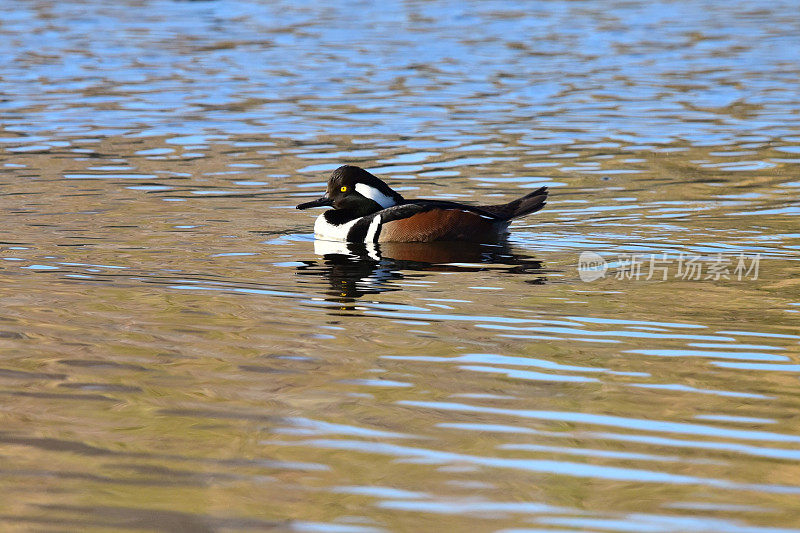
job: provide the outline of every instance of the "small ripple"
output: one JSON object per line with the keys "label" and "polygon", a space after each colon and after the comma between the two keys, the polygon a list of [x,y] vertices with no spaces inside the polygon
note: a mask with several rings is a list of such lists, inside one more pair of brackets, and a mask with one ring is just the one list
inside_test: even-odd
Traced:
{"label": "small ripple", "polygon": [[732,352],[710,351],[692,350],[670,349],[635,349],[633,350],[627,350],[623,353],[632,353],[644,355],[650,355],[662,357],[690,357],[713,358],[762,361],[786,361],[790,360],[788,357],[775,354],[756,352]]}
{"label": "small ripple", "polygon": [[640,469],[595,465],[565,461],[504,458],[472,455],[382,443],[347,440],[337,440],[317,439],[282,444],[291,446],[298,445],[401,457],[412,462],[427,464],[470,464],[478,466],[542,473],[575,477],[646,483],[685,484],[693,484],[731,490],[742,490],[792,494],[800,494],[800,487],[782,485],[752,484],[737,483],[732,481]]}
{"label": "small ripple", "polygon": [[480,324],[475,327],[488,329],[503,330],[513,329],[519,331],[535,331],[543,333],[551,333],[567,335],[596,336],[604,336],[643,339],[679,339],[700,340],[723,341],[736,341],[731,337],[726,337],[715,335],[697,335],[670,333],[657,333],[642,331],[634,331],[608,330],[602,331],[573,328],[549,327],[542,326],[528,327],[519,327],[511,328],[507,326],[492,324]]}
{"label": "small ripple", "polygon": [[228,292],[277,296],[281,296],[295,298],[311,298],[311,295],[277,290],[234,287],[206,286],[201,285],[168,285],[170,289],[182,290]]}
{"label": "small ripple", "polygon": [[289,526],[289,531],[295,531],[303,533],[386,533],[385,529],[366,526],[362,526],[350,524],[338,524],[326,522],[321,522],[301,521],[293,520]]}
{"label": "small ripple", "polygon": [[776,433],[757,430],[730,429],[698,424],[655,420],[638,419],[618,416],[562,411],[545,411],[510,409],[476,406],[458,403],[442,402],[432,402],[401,400],[397,404],[433,409],[514,416],[520,418],[611,426],[644,431],[674,433],[721,438],[727,438],[743,440],[758,440],[795,443],[800,443],[800,436]]}
{"label": "small ripple", "polygon": [[412,387],[413,384],[405,382],[401,382],[392,380],[374,379],[355,379],[351,380],[341,380],[340,383],[362,385],[372,387],[386,388],[399,387],[403,388],[406,387]]}
{"label": "small ripple", "polygon": [[39,270],[59,270],[59,267],[54,266],[50,265],[35,264],[27,266],[21,267],[22,269]]}
{"label": "small ripple", "polygon": [[564,376],[556,374],[547,374],[538,372],[514,369],[505,369],[493,367],[479,366],[460,366],[459,369],[488,373],[498,373],[503,374],[510,378],[539,381],[544,381],[570,383],[600,382],[598,379],[578,376]]}
{"label": "small ripple", "polygon": [[701,389],[681,384],[650,384],[634,383],[627,386],[658,390],[663,390],[679,392],[686,392],[704,394],[716,395],[724,397],[734,397],[760,399],[770,399],[774,397],[760,394],[717,390]]}
{"label": "small ripple", "polygon": [[[544,524],[591,530],[631,532],[665,533],[677,531],[723,531],[727,533],[796,533],[800,530],[794,529],[765,527],[742,525],[739,521],[695,516],[687,517],[648,515],[634,513],[616,518],[604,518],[594,517],[590,518],[570,517],[539,517],[534,521]],[[504,530],[508,533],[515,530]],[[524,529],[515,531],[522,533]]]}
{"label": "small ripple", "polygon": [[746,344],[738,343],[734,345],[719,343],[689,343],[688,346],[704,348],[721,348],[730,349],[773,350],[784,350],[787,348],[782,347],[767,345]]}
{"label": "small ripple", "polygon": [[678,456],[665,456],[659,455],[594,449],[561,447],[529,444],[506,444],[498,446],[498,449],[562,454],[612,459],[644,461],[680,462],[691,463],[709,463],[709,461],[694,461]]}
{"label": "small ripple", "polygon": [[694,419],[703,420],[751,424],[773,424],[777,422],[775,419],[751,417],[724,415],[696,415]]}
{"label": "small ripple", "polygon": [[742,370],[778,371],[789,372],[800,372],[800,364],[777,364],[755,363],[720,362],[712,362],[711,364],[718,367]]}
{"label": "small ripple", "polygon": [[65,174],[63,178],[70,179],[155,179],[159,176],[152,174]]}
{"label": "small ripple", "polygon": [[473,499],[463,500],[432,501],[404,500],[397,499],[378,502],[378,507],[386,509],[443,514],[448,514],[468,516],[473,515],[481,517],[485,517],[487,513],[495,514],[499,513],[504,514],[512,513],[517,514],[537,514],[550,513],[559,514],[576,512],[576,510],[539,503],[529,502],[506,502],[482,501]]}
{"label": "small ripple", "polygon": [[713,168],[725,171],[735,172],[742,171],[750,171],[774,168],[776,165],[767,161],[739,161],[737,162],[709,163],[702,164],[699,166],[706,168]]}
{"label": "small ripple", "polygon": [[293,425],[289,427],[276,428],[273,432],[297,435],[317,435],[334,434],[347,435],[356,437],[379,438],[418,438],[413,435],[371,429],[348,425],[332,423],[301,417],[293,417],[285,420]]}
{"label": "small ripple", "polygon": [[556,439],[587,440],[598,440],[626,442],[664,447],[689,448],[704,450],[724,452],[730,452],[765,458],[792,461],[800,460],[800,450],[767,447],[740,443],[687,440],[659,436],[639,435],[586,431],[544,431],[505,425],[493,424],[441,423],[436,426],[473,431],[528,434],[533,434]]}
{"label": "small ripple", "polygon": [[600,372],[614,375],[635,376],[646,376],[650,374],[638,372],[619,372],[599,367],[591,367],[566,365],[546,360],[520,356],[507,356],[496,354],[466,354],[461,356],[451,357],[425,356],[382,356],[383,359],[431,362],[466,363],[478,363],[496,365],[527,366],[566,372]]}
{"label": "small ripple", "polygon": [[390,487],[370,486],[340,486],[332,488],[331,492],[337,493],[370,496],[378,498],[409,499],[417,499],[428,498],[431,496],[427,493],[402,490]]}
{"label": "small ripple", "polygon": [[704,329],[708,326],[696,324],[652,321],[617,319],[600,318],[577,316],[566,316],[565,318],[581,322],[585,322],[601,324],[634,325],[656,326],[670,328],[683,328]]}
{"label": "small ripple", "polygon": [[741,331],[728,331],[722,330],[717,333],[726,334],[748,336],[757,336],[769,338],[800,339],[800,335],[788,334],[782,334],[763,332]]}
{"label": "small ripple", "polygon": [[136,155],[163,155],[173,153],[176,151],[171,148],[153,148],[152,149],[148,149],[140,150],[133,153]]}

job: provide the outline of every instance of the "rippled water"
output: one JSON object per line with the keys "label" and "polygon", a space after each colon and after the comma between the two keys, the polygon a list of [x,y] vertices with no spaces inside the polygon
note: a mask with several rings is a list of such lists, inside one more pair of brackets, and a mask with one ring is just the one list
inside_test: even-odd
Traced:
{"label": "rippled water", "polygon": [[[705,531],[770,532],[800,529],[800,263],[800,24],[794,1],[624,1],[300,3],[136,1],[0,2],[0,193],[2,197],[0,355],[0,522],[5,530],[324,531]],[[548,184],[552,198],[543,212],[513,224],[509,243],[495,246],[391,245],[370,248],[313,242],[313,213],[294,211],[294,205],[319,194],[330,170],[344,162],[368,167],[407,196],[496,203]],[[593,251],[609,268],[601,279],[583,282],[580,253]],[[685,274],[690,260],[704,269],[699,280]],[[641,276],[629,267],[639,253]]]}

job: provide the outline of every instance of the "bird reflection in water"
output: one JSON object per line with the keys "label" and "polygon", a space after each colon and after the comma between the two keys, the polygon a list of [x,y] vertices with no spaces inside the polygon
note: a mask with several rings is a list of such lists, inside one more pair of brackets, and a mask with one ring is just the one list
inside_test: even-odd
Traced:
{"label": "bird reflection in water", "polygon": [[304,266],[298,267],[298,275],[327,277],[330,287],[325,293],[325,300],[340,304],[343,311],[364,295],[401,290],[402,286],[395,282],[399,280],[421,278],[427,276],[426,272],[474,272],[491,269],[497,271],[497,265],[506,265],[500,272],[530,276],[525,281],[532,284],[545,284],[547,271],[542,266],[542,262],[526,255],[513,252],[508,243],[482,244],[458,242],[410,243],[352,243],[314,240],[315,253],[322,257],[322,261],[306,261]]}

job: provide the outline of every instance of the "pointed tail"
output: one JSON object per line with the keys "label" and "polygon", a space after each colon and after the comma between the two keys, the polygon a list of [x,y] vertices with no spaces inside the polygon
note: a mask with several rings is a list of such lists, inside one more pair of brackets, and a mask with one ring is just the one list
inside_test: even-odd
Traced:
{"label": "pointed tail", "polygon": [[548,195],[548,191],[547,187],[542,187],[522,197],[505,204],[486,206],[481,206],[481,208],[495,215],[504,220],[510,220],[524,216],[538,211],[544,207]]}

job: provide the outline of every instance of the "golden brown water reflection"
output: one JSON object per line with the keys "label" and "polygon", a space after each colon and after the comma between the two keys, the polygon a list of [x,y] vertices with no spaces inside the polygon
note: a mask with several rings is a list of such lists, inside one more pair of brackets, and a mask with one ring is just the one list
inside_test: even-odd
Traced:
{"label": "golden brown water reflection", "polygon": [[[712,13],[699,1],[638,6],[613,2],[600,13],[592,2],[549,2],[511,9],[504,3],[400,3],[383,9],[361,6],[368,24],[356,43],[342,29],[349,8],[219,2],[147,2],[143,20],[130,21],[127,4],[33,2],[23,8],[4,7],[0,41],[17,52],[0,71],[7,95],[0,158],[2,194],[0,373],[3,427],[0,431],[0,521],[7,530],[325,531],[785,531],[800,527],[800,490],[798,204],[800,150],[795,19],[782,3],[733,3]],[[515,224],[505,245],[345,245],[312,241],[313,215],[293,207],[320,192],[329,170],[345,162],[370,168],[407,196],[498,202],[548,184],[553,195],[545,211]],[[760,255],[758,278],[686,280],[675,276],[680,255],[704,260]],[[625,253],[669,259],[668,280],[619,279]],[[578,273],[579,254],[596,251],[610,263],[606,277],[585,283]]]}

